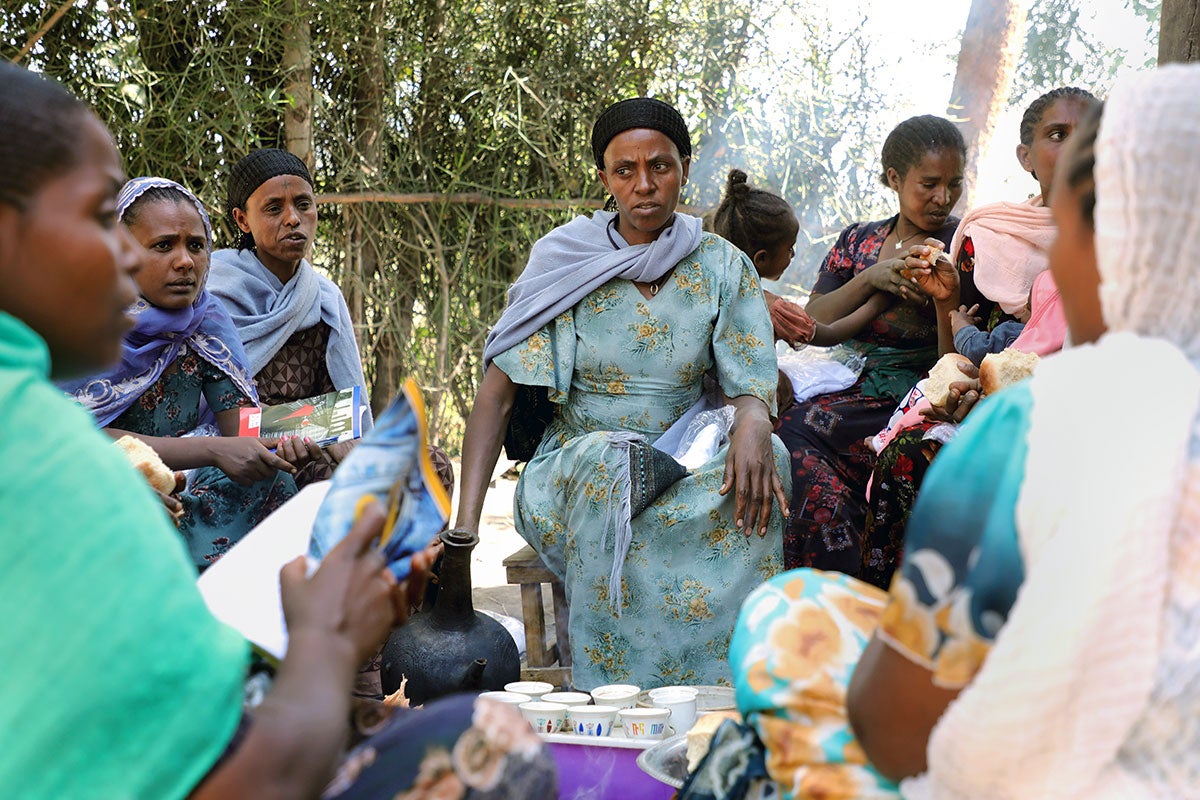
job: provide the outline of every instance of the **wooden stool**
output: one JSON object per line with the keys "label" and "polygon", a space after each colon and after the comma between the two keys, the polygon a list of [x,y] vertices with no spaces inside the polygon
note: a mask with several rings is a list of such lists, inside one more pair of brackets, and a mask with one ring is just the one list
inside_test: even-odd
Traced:
{"label": "wooden stool", "polygon": [[[522,670],[522,679],[546,681],[557,686],[569,686],[571,679],[571,655],[568,630],[569,614],[563,585],[545,565],[532,547],[527,545],[503,560],[508,584],[519,584],[521,589],[522,611],[526,637],[526,668]],[[542,590],[542,583],[551,583],[555,626],[553,645],[548,641]]]}

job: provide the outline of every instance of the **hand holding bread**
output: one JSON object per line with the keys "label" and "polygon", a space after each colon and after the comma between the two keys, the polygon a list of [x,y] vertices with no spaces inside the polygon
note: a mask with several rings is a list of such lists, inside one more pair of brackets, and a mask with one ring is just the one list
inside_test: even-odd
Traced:
{"label": "hand holding bread", "polygon": [[966,357],[956,353],[948,353],[941,358],[931,371],[925,385],[925,395],[932,405],[921,412],[924,417],[932,421],[958,423],[962,421],[980,397],[980,387],[977,379],[978,369]]}
{"label": "hand holding bread", "polygon": [[182,489],[183,475],[168,468],[155,450],[138,438],[130,435],[125,435],[114,442],[130,462],[143,476],[158,496],[174,522],[178,524],[184,510],[181,502],[174,496]]}
{"label": "hand holding bread", "polygon": [[925,384],[924,394],[931,404],[938,406],[945,406],[953,383],[975,383],[974,378],[978,374],[975,367],[969,359],[957,353],[948,353],[943,355],[931,370]]}
{"label": "hand holding bread", "polygon": [[920,288],[922,292],[937,301],[954,300],[956,305],[959,289],[959,279],[957,269],[946,254],[944,242],[928,237],[923,243],[912,247],[905,261],[907,274]]}
{"label": "hand holding bread", "polygon": [[984,357],[979,370],[979,377],[983,394],[990,395],[1021,381],[1031,376],[1040,359],[1036,353],[1026,353],[1009,347],[999,353],[990,353]]}

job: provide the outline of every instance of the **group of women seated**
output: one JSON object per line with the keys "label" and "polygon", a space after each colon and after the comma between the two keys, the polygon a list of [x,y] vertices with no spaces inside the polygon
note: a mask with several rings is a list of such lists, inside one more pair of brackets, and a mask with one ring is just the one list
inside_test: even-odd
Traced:
{"label": "group of women seated", "polygon": [[364,384],[361,361],[345,301],[334,283],[314,270],[304,257],[316,231],[317,213],[311,179],[303,162],[288,152],[268,149],[252,152],[235,165],[230,175],[228,207],[231,220],[242,233],[236,248],[213,251],[212,225],[203,204],[188,188],[166,178],[142,177],[127,182],[117,197],[116,218],[138,243],[142,265],[135,275],[139,297],[130,311],[137,324],[124,336],[121,361],[106,372],[61,383],[113,438],[133,434],[151,446],[172,470],[189,470],[184,488],[162,499],[178,516],[178,527],[198,570],[203,570],[310,480],[326,478],[352,444],[340,442],[323,449],[307,438],[292,437],[274,442],[238,436],[241,408],[287,402]]}
{"label": "group of women seated", "polygon": [[[896,216],[847,227],[824,262],[807,309],[761,290],[789,263],[798,226],[789,205],[733,172],[709,230],[677,209],[693,153],[685,121],[669,103],[640,97],[610,105],[593,125],[591,149],[610,207],[556,228],[536,243],[485,346],[483,379],[465,432],[458,526],[475,530],[500,448],[526,461],[515,496],[514,523],[567,588],[575,686],[733,682],[743,721],[724,725],[682,797],[1184,797],[1200,780],[1195,741],[1200,675],[1192,645],[1200,618],[1197,479],[1200,343],[1189,257],[1200,241],[1200,67],[1171,67],[1121,80],[1102,111],[1087,91],[1060,88],[1038,99],[1023,116],[1017,158],[1039,183],[1040,196],[950,215],[962,191],[965,144],[951,122],[926,115],[898,124],[883,146],[881,179],[899,198]],[[240,407],[362,383],[361,363],[341,293],[304,260],[317,225],[313,182],[302,162],[278,150],[252,152],[230,172],[228,214],[242,236],[236,248],[214,252],[206,209],[185,187],[156,177],[127,182],[105,126],[58,85],[7,64],[0,71],[0,251],[0,417],[5,423],[0,528],[11,533],[0,569],[8,674],[0,699],[6,730],[22,730],[0,757],[0,786],[41,796],[553,797],[555,776],[545,747],[512,710],[466,696],[394,713],[351,748],[347,730],[353,674],[419,596],[434,550],[414,556],[412,577],[398,586],[373,546],[383,515],[371,507],[312,576],[299,559],[280,574],[291,645],[265,701],[243,708],[247,644],[208,613],[191,579],[262,515],[345,456],[300,439],[267,443],[230,435]],[[940,406],[899,407],[942,352],[1020,347],[1049,356],[1029,381],[984,401],[970,368]],[[777,368],[775,341],[816,346],[846,342],[866,364],[849,386],[799,401]],[[96,429],[142,436],[175,468],[194,470],[177,498],[156,498]],[[1119,445],[1104,435],[1115,409],[1149,408]],[[90,419],[48,380],[53,376],[93,413]],[[180,507],[182,543],[163,511]]]}
{"label": "group of women seated", "polygon": [[[779,435],[800,442],[791,520],[801,567],[772,578],[744,602],[729,652],[743,723],[726,723],[681,795],[686,798],[853,798],[1184,797],[1200,786],[1200,760],[1192,753],[1200,703],[1200,666],[1194,647],[1200,616],[1196,454],[1200,452],[1200,342],[1194,310],[1198,290],[1189,255],[1200,242],[1195,175],[1200,172],[1200,66],[1172,66],[1122,79],[1102,107],[1080,90],[1055,90],[1033,104],[1022,122],[1018,156],[1043,191],[1025,207],[1002,204],[970,211],[952,239],[951,259],[934,262],[920,246],[899,263],[877,265],[885,231],[877,230],[874,251],[846,266],[835,246],[808,309],[818,320],[827,312],[818,301],[843,294],[839,314],[874,288],[933,309],[939,347],[945,350],[954,330],[987,322],[992,331],[1030,304],[1032,312],[1008,345],[1046,356],[1030,379],[988,398],[957,428],[979,397],[979,384],[966,374],[945,405],[897,425],[876,462],[869,501],[862,487],[873,460],[869,441],[854,441],[855,412],[888,414],[887,402],[871,411],[870,370],[848,391],[798,405],[785,415]],[[1145,407],[1147,391],[1157,398],[1123,443],[1107,437],[1115,409]]]}

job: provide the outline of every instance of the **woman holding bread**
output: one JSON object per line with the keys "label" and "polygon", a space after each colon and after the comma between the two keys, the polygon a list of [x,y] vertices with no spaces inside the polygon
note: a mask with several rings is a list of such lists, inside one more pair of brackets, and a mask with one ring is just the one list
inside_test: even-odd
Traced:
{"label": "woman holding bread", "polygon": [[856,573],[861,559],[861,538],[866,516],[865,492],[875,454],[863,442],[881,429],[899,400],[938,357],[938,325],[928,293],[930,250],[924,245],[927,239],[949,243],[959,221],[949,214],[961,195],[966,149],[961,135],[953,124],[936,116],[918,116],[902,122],[887,136],[883,149],[881,182],[897,193],[899,212],[882,221],[856,223],[843,231],[823,263],[806,310],[815,321],[829,325],[850,316],[880,292],[891,298],[891,306],[848,343],[867,355],[866,367],[853,387],[797,404],[781,416],[777,433],[791,454],[793,479],[791,512],[785,534],[784,551],[786,567],[810,566]]}
{"label": "woman holding bread", "polygon": [[[1200,665],[1194,645],[1200,610],[1200,365],[1200,288],[1193,255],[1200,246],[1200,65],[1169,66],[1118,80],[1102,112],[1082,122],[1057,169],[1052,207],[1058,232],[1049,257],[1074,346],[1041,363],[1032,379],[991,399],[977,410],[931,466],[909,524],[906,554],[881,625],[854,673],[848,706],[859,741],[875,766],[894,778],[919,776],[902,784],[906,797],[1176,798],[1194,795],[1200,779],[1194,727],[1200,715]],[[1111,424],[1112,409],[1143,405],[1146,386],[1154,386],[1154,413],[1139,416],[1138,430],[1114,451],[1112,439],[1095,434]]]}
{"label": "woman holding bread", "polygon": [[203,570],[297,491],[292,475],[296,468],[255,438],[238,436],[240,408],[259,404],[237,331],[222,304],[205,289],[211,245],[211,225],[201,201],[185,187],[164,178],[135,178],[123,187],[117,199],[116,215],[143,250],[142,265],[135,275],[140,297],[130,310],[137,325],[125,336],[120,363],[107,373],[63,384],[115,439],[131,433],[151,447],[171,470],[193,470],[185,489],[176,496],[180,504],[179,529],[198,570]]}
{"label": "woman holding bread", "polygon": [[428,550],[414,556],[411,579],[397,586],[375,544],[383,524],[383,511],[371,503],[345,540],[328,554],[310,578],[303,557],[283,567],[280,590],[291,639],[270,693],[255,707],[243,709],[249,648],[243,637],[211,616],[196,586],[194,568],[157,499],[88,415],[49,381],[102,370],[121,358],[123,337],[135,326],[127,312],[138,296],[134,277],[146,250],[118,220],[118,191],[125,181],[112,139],[99,119],[57,84],[9,63],[0,63],[0,125],[7,145],[0,148],[0,422],[7,433],[0,441],[0,641],[5,679],[0,685],[0,724],[6,733],[0,764],[0,796],[71,798],[332,798],[462,796],[554,797],[554,770],[542,743],[513,709],[463,695],[417,710],[398,709],[379,731],[348,754],[350,693],[358,665],[376,648],[419,596],[432,558]]}
{"label": "woman holding bread", "polygon": [[[1024,112],[1019,128],[1018,161],[1037,181],[1041,193],[1023,203],[999,202],[977,207],[966,214],[955,235],[949,253],[958,270],[941,270],[935,297],[941,342],[954,337],[954,318],[969,310],[986,321],[990,330],[1013,325],[1013,315],[1027,309],[1032,315],[1010,347],[1024,355],[1010,354],[1002,358],[1028,361],[1061,349],[1067,328],[1048,266],[1048,250],[1056,231],[1049,205],[1058,156],[1095,99],[1087,90],[1062,86],[1038,97]],[[904,404],[908,409],[872,441],[879,453],[872,472],[860,570],[851,574],[886,589],[904,548],[904,530],[929,463],[981,395],[974,368],[967,358],[945,350],[927,385],[918,384]]]}

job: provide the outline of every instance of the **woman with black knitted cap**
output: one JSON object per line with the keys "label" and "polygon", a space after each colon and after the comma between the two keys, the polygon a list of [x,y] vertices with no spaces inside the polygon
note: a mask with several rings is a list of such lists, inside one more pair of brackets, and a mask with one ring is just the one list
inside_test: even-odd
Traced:
{"label": "woman with black knitted cap", "polygon": [[[598,177],[610,194],[609,210],[578,217],[538,240],[484,349],[485,375],[467,424],[458,527],[477,529],[485,490],[502,444],[511,458],[528,459],[515,496],[515,527],[565,584],[570,602],[570,652],[575,686],[586,688],[617,681],[649,685],[716,682],[729,677],[725,654],[739,603],[748,592],[781,568],[781,535],[787,495],[787,454],[770,433],[777,373],[772,333],[754,267],[745,255],[720,237],[702,232],[700,219],[675,212],[690,167],[691,145],[684,120],[673,107],[656,99],[634,98],[608,107],[592,128],[592,146]],[[687,441],[678,441],[692,414],[705,408],[701,378],[711,370],[732,407],[733,427],[727,446],[690,453],[691,471],[674,459]]]}
{"label": "woman with black knitted cap", "polygon": [[[291,153],[274,148],[251,151],[234,166],[229,177],[227,208],[230,223],[240,234],[236,247],[213,252],[208,289],[224,302],[242,339],[262,403],[272,405],[357,386],[366,387],[349,309],[337,285],[314,269],[305,258],[316,234],[317,210],[312,179],[304,163]],[[332,444],[323,451],[311,444],[286,443],[286,456],[294,463],[307,461],[296,478],[299,485],[327,478],[336,464],[349,450],[349,443]],[[369,410],[363,427],[370,426]]]}

